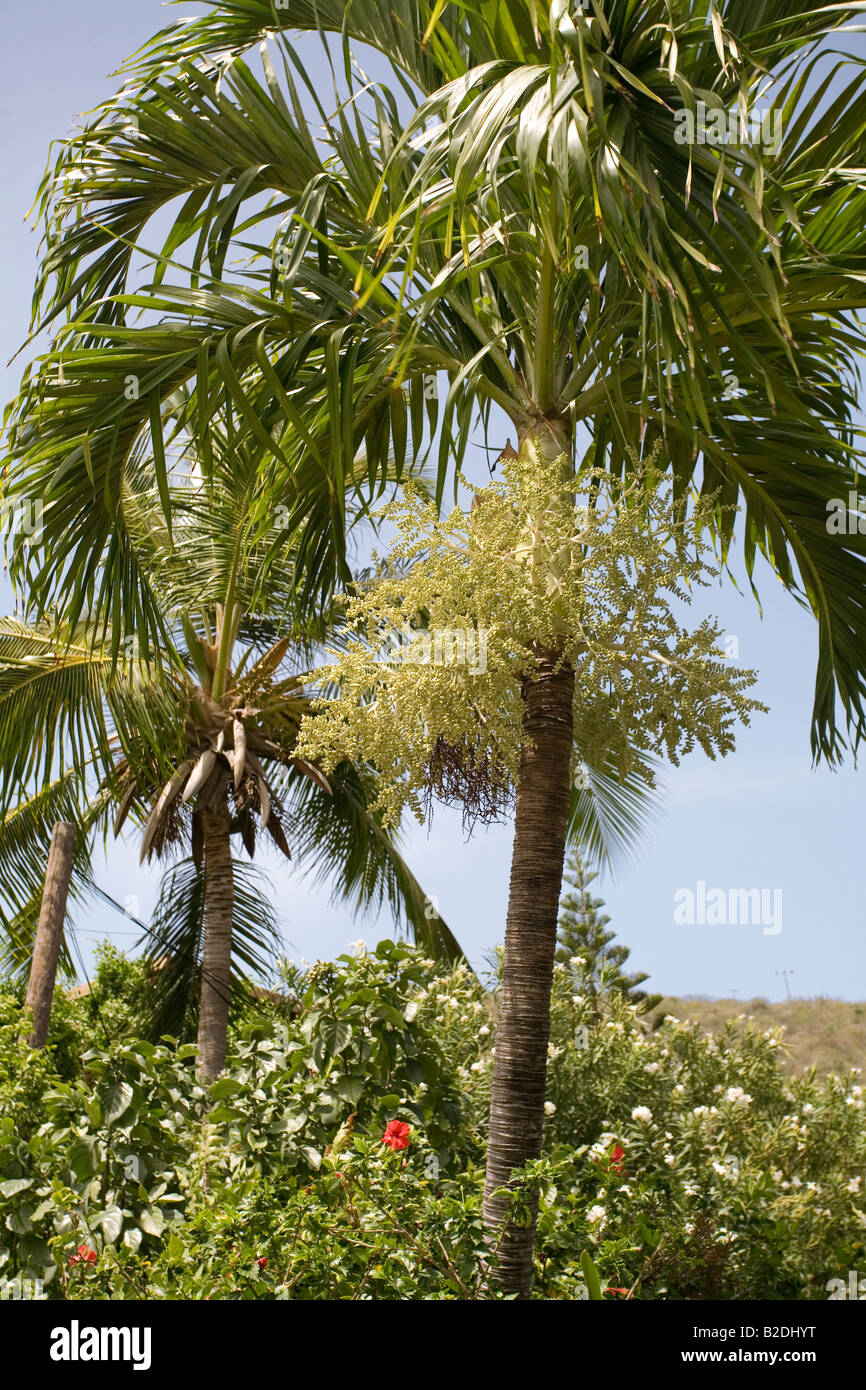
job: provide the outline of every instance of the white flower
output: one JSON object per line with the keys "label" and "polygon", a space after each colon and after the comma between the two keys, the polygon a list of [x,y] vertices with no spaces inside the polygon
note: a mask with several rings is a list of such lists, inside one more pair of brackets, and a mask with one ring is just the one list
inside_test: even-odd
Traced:
{"label": "white flower", "polygon": [[367,952],[367,945],[365,940],[360,938],[356,941],[348,943],[349,949],[352,950],[356,957],[363,957]]}
{"label": "white flower", "polygon": [[479,1030],[479,1036],[489,1036],[490,1032],[490,1028],[486,1025],[482,1025],[482,1026]]}
{"label": "white flower", "polygon": [[696,1117],[701,1117],[710,1114],[710,1108],[704,1105],[700,1105],[693,1108],[693,1115]]}
{"label": "white flower", "polygon": [[470,1064],[470,1071],[476,1073],[482,1071],[484,1068],[485,1063],[481,1060],[479,1060]]}
{"label": "white flower", "polygon": [[656,1074],[661,1068],[661,1064],[656,1061],[645,1064],[644,1071],[650,1074]]}
{"label": "white flower", "polygon": [[673,1089],[673,1093],[677,1095],[682,1095],[685,1091],[685,1087],[682,1083],[678,1083]]}
{"label": "white flower", "polygon": [[585,958],[576,956],[570,957],[570,964],[575,968],[582,968],[585,964]]}
{"label": "white flower", "polygon": [[847,1186],[847,1191],[851,1193],[857,1193],[860,1187],[862,1181],[861,1176],[856,1176],[850,1180]]}
{"label": "white flower", "polygon": [[725,1099],[730,1103],[748,1107],[753,1098],[740,1087],[734,1086],[728,1088],[725,1093]]}
{"label": "white flower", "polygon": [[649,1123],[652,1119],[652,1112],[647,1106],[639,1106],[632,1109],[631,1114],[632,1119]]}
{"label": "white flower", "polygon": [[675,1155],[668,1153],[664,1155],[664,1163],[668,1166],[673,1166],[675,1162]]}
{"label": "white flower", "polygon": [[616,1140],[618,1136],[605,1130],[591,1147],[590,1154],[593,1158],[605,1155],[607,1151]]}
{"label": "white flower", "polygon": [[807,1103],[803,1105],[802,1110],[802,1114],[808,1114],[814,1112],[814,1107],[811,1103]]}
{"label": "white flower", "polygon": [[576,994],[572,996],[572,1002],[575,1006],[580,1007],[585,1001],[585,996]]}
{"label": "white flower", "polygon": [[557,1107],[553,1102],[547,1101],[544,1105],[544,1111],[547,1116],[553,1116],[556,1112]]}
{"label": "white flower", "polygon": [[555,1046],[549,1042],[547,1051],[548,1059],[554,1062],[562,1053],[563,1049]]}
{"label": "white flower", "polygon": [[802,1180],[796,1176],[791,1179],[791,1187],[798,1188],[802,1186]]}
{"label": "white flower", "polygon": [[586,1216],[588,1222],[602,1224],[606,1218],[606,1212],[604,1207],[600,1205],[594,1205],[587,1211]]}

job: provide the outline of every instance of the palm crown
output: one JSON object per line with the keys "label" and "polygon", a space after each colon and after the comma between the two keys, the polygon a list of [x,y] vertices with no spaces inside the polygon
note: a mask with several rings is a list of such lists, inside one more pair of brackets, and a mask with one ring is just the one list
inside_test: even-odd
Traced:
{"label": "palm crown", "polygon": [[[725,549],[733,533],[732,500],[743,500],[746,566],[763,550],[787,585],[800,588],[821,622],[813,743],[818,754],[836,755],[835,695],[856,727],[862,712],[863,611],[851,595],[860,585],[863,543],[858,534],[827,536],[826,503],[856,487],[851,419],[858,333],[852,316],[863,303],[863,193],[856,173],[864,126],[859,72],[835,91],[829,116],[821,105],[831,73],[810,92],[803,77],[818,45],[860,6],[792,15],[784,2],[711,4],[710,23],[688,3],[554,5],[421,3],[329,5],[248,0],[167,30],[132,63],[127,87],[64,147],[42,190],[47,247],[35,306],[44,323],[70,316],[39,371],[26,381],[14,418],[12,487],[47,494],[46,535],[70,563],[33,576],[41,599],[68,600],[69,572],[92,575],[94,553],[104,558],[107,590],[132,606],[134,564],[109,506],[116,474],[178,384],[189,383],[206,402],[221,392],[278,467],[291,453],[334,487],[299,490],[294,513],[331,512],[337,536],[342,479],[364,440],[370,475],[418,450],[424,429],[425,375],[448,373],[440,462],[466,449],[474,406],[500,405],[523,431],[548,430],[587,442],[594,463],[625,469],[629,449],[662,433],[679,489],[700,471],[706,491],[722,490],[718,526]],[[315,28],[343,33],[346,45],[361,39],[385,52],[400,77],[393,89],[368,83],[329,116],[286,31]],[[757,100],[784,124],[781,145],[679,143],[677,112],[745,110]],[[129,285],[129,261],[156,211],[181,196],[186,200],[144,286]],[[263,80],[241,56],[262,39]],[[226,276],[228,250],[237,244],[252,258]],[[314,139],[305,114],[313,102],[323,135]],[[288,443],[281,434],[303,414],[303,429]]]}

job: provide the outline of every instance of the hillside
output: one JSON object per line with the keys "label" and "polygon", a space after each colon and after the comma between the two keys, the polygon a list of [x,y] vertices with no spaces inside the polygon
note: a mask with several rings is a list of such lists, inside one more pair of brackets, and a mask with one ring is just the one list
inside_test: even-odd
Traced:
{"label": "hillside", "polygon": [[709,1032],[720,1032],[728,1019],[741,1019],[741,1027],[751,1020],[754,1026],[763,1029],[783,1027],[787,1066],[792,1070],[800,1071],[813,1064],[820,1075],[856,1066],[866,1071],[866,1003],[826,998],[801,999],[772,1003],[760,997],[751,1000],[713,999],[703,996],[667,996],[653,1013],[664,1011],[681,1019],[695,1019]]}

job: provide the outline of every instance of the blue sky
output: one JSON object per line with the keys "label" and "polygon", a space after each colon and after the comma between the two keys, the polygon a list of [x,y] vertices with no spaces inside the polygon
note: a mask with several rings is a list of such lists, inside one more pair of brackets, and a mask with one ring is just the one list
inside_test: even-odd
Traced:
{"label": "blue sky", "polygon": [[[765,568],[758,576],[763,618],[736,563],[740,593],[727,581],[705,592],[693,608],[695,619],[712,612],[738,644],[740,663],[760,669],[756,695],[772,708],[741,733],[736,753],[714,764],[698,753],[665,774],[665,811],[627,869],[597,885],[619,937],[631,948],[633,965],[649,972],[654,989],[672,993],[784,997],[781,969],[793,970],[790,987],[796,995],[863,998],[866,951],[857,826],[862,823],[862,786],[851,763],[838,772],[811,768],[809,729],[817,638],[816,625]],[[153,1],[45,0],[38,6],[7,6],[3,24],[9,61],[0,106],[5,191],[0,212],[3,364],[16,352],[26,333],[39,237],[23,223],[47,159],[49,142],[70,130],[75,117],[115,89],[109,72],[168,18],[192,12],[195,6],[166,9]],[[478,831],[468,843],[463,840],[459,813],[439,810],[430,829],[410,827],[406,839],[407,859],[475,963],[503,936],[512,838],[511,824]],[[327,889],[309,890],[299,872],[266,857],[288,954],[296,958],[331,957],[361,935],[370,942],[392,931],[390,920],[362,921],[329,902]],[[678,925],[674,919],[674,894],[699,884],[724,890],[757,888],[782,891],[782,930],[770,935],[759,925]],[[140,870],[132,841],[96,855],[96,881],[146,921],[156,893],[159,872]],[[105,906],[95,904],[75,914],[88,969],[94,946],[106,935],[129,947],[135,938],[132,926]],[[15,392],[21,360],[0,372],[3,402]],[[480,479],[486,472],[480,448],[467,472]],[[0,605],[11,610],[8,586],[0,579]]]}

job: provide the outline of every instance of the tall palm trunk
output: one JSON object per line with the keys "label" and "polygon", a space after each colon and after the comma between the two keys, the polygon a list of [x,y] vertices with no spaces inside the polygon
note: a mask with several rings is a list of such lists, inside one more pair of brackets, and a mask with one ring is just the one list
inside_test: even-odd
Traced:
{"label": "tall palm trunk", "polygon": [[198,1057],[200,1070],[208,1080],[214,1080],[225,1066],[231,967],[233,905],[233,874],[230,838],[230,821],[226,790],[217,805],[202,811],[205,896],[204,919],[204,940],[198,1037]]}
{"label": "tall palm trunk", "polygon": [[[484,1199],[484,1218],[491,1246],[498,1251],[498,1266],[492,1277],[503,1291],[527,1297],[530,1289],[538,1194],[531,1192],[527,1225],[505,1223],[509,1197],[492,1193],[508,1185],[512,1170],[541,1155],[553,966],[567,834],[573,730],[574,671],[555,651],[537,647],[535,678],[524,683],[523,747],[518,778],[503,974],[494,1063]],[[567,423],[561,418],[547,418],[520,432],[520,452],[549,462],[570,454]]]}
{"label": "tall palm trunk", "polygon": [[525,682],[524,741],[516,800],[515,828],[506,929],[504,967],[494,1063],[483,1216],[492,1247],[498,1246],[498,1268],[492,1277],[503,1290],[525,1298],[530,1286],[537,1196],[531,1195],[529,1225],[503,1225],[508,1198],[492,1194],[507,1184],[512,1170],[541,1155],[552,978],[568,819],[573,721],[574,671],[565,663],[558,668],[556,652],[537,650],[537,679]]}

